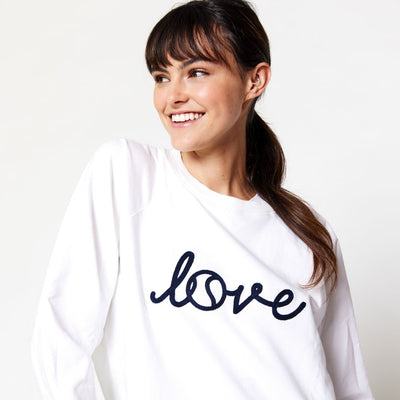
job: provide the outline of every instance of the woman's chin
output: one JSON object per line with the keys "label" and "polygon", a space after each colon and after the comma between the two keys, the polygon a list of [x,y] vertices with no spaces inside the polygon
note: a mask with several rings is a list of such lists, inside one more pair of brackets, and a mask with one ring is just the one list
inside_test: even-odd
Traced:
{"label": "woman's chin", "polygon": [[170,141],[173,148],[181,152],[190,152],[198,150],[200,150],[201,146],[190,141],[186,140],[181,140],[184,138],[178,138],[171,136]]}

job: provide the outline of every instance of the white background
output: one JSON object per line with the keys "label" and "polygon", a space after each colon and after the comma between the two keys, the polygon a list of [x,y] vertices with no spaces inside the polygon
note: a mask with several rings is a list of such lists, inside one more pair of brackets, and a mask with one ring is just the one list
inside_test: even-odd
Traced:
{"label": "white background", "polygon": [[[100,144],[111,137],[122,136],[153,144],[169,146],[169,142],[152,107],[152,81],[146,71],[143,55],[146,38],[155,22],[170,9],[175,1],[79,0],[60,1],[48,0],[0,0],[0,269],[0,320],[0,399],[39,400],[31,365],[29,347],[38,299],[51,250],[69,197],[86,162]],[[357,318],[362,349],[372,389],[377,399],[400,399],[400,306],[399,293],[400,271],[399,155],[400,31],[398,23],[400,2],[396,0],[254,0],[271,42],[273,78],[259,110],[280,138],[288,160],[287,187],[303,197],[331,222],[341,240]]]}

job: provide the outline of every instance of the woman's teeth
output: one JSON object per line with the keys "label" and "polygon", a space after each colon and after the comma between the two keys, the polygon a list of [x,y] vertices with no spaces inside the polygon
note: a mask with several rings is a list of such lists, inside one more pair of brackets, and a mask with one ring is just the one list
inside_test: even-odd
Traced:
{"label": "woman's teeth", "polygon": [[171,118],[173,122],[184,122],[190,120],[195,120],[199,118],[204,114],[202,113],[185,113],[181,114],[172,114]]}

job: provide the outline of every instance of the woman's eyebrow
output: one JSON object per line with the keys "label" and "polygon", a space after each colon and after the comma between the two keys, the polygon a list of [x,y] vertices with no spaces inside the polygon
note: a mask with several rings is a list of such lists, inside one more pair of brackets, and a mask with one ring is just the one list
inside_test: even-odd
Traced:
{"label": "woman's eyebrow", "polygon": [[[197,62],[202,62],[217,63],[216,61],[203,59],[204,58],[191,58],[184,61],[179,65],[178,69],[181,70]],[[166,68],[159,66],[158,66],[151,70],[151,73],[160,72],[164,73],[168,73],[168,71]]]}
{"label": "woman's eyebrow", "polygon": [[156,73],[154,72],[158,72],[167,73],[168,72],[167,69],[160,67],[155,67],[151,69],[151,74]]}
{"label": "woman's eyebrow", "polygon": [[199,58],[191,58],[193,59],[189,59],[181,63],[183,64],[180,65],[180,69],[183,69],[188,66],[199,61],[204,61]]}
{"label": "woman's eyebrow", "polygon": [[185,61],[181,64],[180,69],[182,69],[194,63],[198,62],[202,62],[215,63],[213,64],[217,63],[216,61],[204,59],[205,58],[192,58]]}

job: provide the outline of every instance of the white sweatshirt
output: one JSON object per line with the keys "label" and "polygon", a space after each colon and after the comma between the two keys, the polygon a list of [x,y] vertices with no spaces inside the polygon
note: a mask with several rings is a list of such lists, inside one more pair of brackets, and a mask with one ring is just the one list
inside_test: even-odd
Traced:
{"label": "white sweatshirt", "polygon": [[331,231],[338,260],[338,286],[326,303],[327,289],[323,286],[308,290],[300,286],[308,282],[313,269],[312,252],[286,226],[267,203],[257,196],[246,201],[213,192],[190,175],[183,164],[178,151],[154,148],[123,139],[114,139],[100,147],[85,170],[66,212],[51,260],[40,301],[32,342],[32,358],[43,399],[72,400],[97,400],[102,397],[95,390],[96,375],[92,355],[100,342],[103,349],[101,382],[106,400],[212,400],[216,399],[245,400],[373,400],[361,355],[349,289],[337,239]]}

